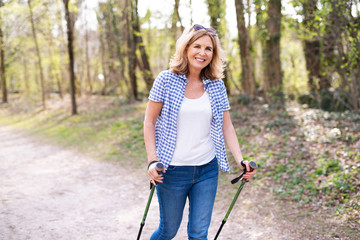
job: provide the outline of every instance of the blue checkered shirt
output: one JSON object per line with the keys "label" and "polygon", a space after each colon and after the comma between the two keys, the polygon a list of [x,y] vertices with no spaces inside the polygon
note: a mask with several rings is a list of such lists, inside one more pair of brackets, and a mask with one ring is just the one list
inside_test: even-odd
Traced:
{"label": "blue checkered shirt", "polygon": [[[156,102],[163,102],[163,107],[157,119],[155,128],[156,144],[156,151],[158,160],[162,162],[166,169],[170,164],[175,149],[177,133],[177,116],[184,97],[185,87],[187,85],[188,81],[185,75],[179,74],[174,74],[171,70],[167,70],[160,73],[156,79],[150,92],[149,99]],[[210,135],[215,147],[217,159],[220,167],[223,171],[230,172],[225,149],[225,144],[222,130],[223,122],[223,112],[230,109],[230,107],[226,91],[223,81],[221,79],[213,80],[206,79],[202,81],[205,89],[209,94],[213,116],[212,118]]]}

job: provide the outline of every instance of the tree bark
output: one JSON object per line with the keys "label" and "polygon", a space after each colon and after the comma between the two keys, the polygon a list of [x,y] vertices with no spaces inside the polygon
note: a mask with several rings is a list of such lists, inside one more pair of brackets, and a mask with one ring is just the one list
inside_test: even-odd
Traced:
{"label": "tree bark", "polygon": [[174,8],[172,16],[171,28],[172,40],[170,43],[170,54],[172,55],[175,51],[176,45],[176,41],[178,37],[178,30],[177,23],[179,22],[180,24],[181,32],[185,31],[179,14],[179,0],[175,0],[174,3]]}
{"label": "tree bark", "polygon": [[73,28],[74,24],[71,17],[69,10],[69,0],[63,0],[64,5],[65,9],[65,16],[67,24],[68,47],[69,61],[70,82],[70,89],[72,108],[72,115],[76,115],[77,114],[76,93],[76,85],[75,80],[76,82],[75,76],[74,67],[74,63],[73,42]]}
{"label": "tree bark", "polygon": [[243,89],[246,94],[252,97],[254,96],[254,84],[253,69],[250,52],[250,38],[248,29],[246,27],[244,13],[244,7],[243,0],[235,0],[236,12],[237,18],[238,38],[238,42],[240,47],[240,51],[241,65],[242,66],[241,73],[242,78],[241,80]]}
{"label": "tree bark", "polygon": [[24,69],[24,75],[25,91],[25,96],[28,97],[30,96],[30,92],[29,79],[28,81],[29,77],[27,64],[27,60],[25,52],[22,52],[23,65]]}
{"label": "tree bark", "polygon": [[[105,96],[107,96],[107,87],[108,89],[107,82],[107,78],[105,62],[105,46],[104,35],[105,35],[103,26],[100,26],[100,34],[99,38],[100,42],[100,46],[101,60],[100,58],[101,64],[101,68],[103,75],[103,85],[102,94]],[[99,23],[101,22],[99,21],[98,21]]]}
{"label": "tree bark", "polygon": [[[117,24],[117,19],[113,10],[113,8],[112,3],[109,3],[108,8],[111,14],[111,22],[113,30],[115,37],[114,41],[115,39],[116,54],[118,58],[120,65],[120,79],[124,81],[126,87],[129,88],[129,82],[127,78],[124,73],[125,73],[125,60],[124,62],[125,56],[125,52],[123,55],[121,48],[121,43],[119,31]],[[124,12],[127,17],[127,13],[128,11],[126,6],[125,7],[126,10]],[[118,83],[121,88],[122,82],[119,81]],[[130,0],[126,0],[125,5],[128,3],[126,2]],[[108,50],[112,51],[112,48]],[[130,86],[131,84],[131,78],[130,80]]]}
{"label": "tree bark", "polygon": [[268,102],[276,104],[284,104],[284,99],[282,89],[282,74],[280,56],[280,49],[281,27],[281,0],[269,0],[268,5],[268,14],[267,29],[269,37],[266,41],[266,47],[265,66],[265,87],[266,98]]}
{"label": "tree bark", "polygon": [[48,41],[49,45],[48,50],[50,58],[50,62],[48,74],[49,74],[49,79],[55,78],[56,83],[59,94],[60,99],[63,99],[63,95],[61,83],[59,73],[57,70],[57,67],[53,59],[54,49],[53,38],[51,30],[52,30],[51,27],[50,23],[48,21],[48,27],[47,25],[48,31]]}
{"label": "tree bark", "polygon": [[[319,90],[322,90],[327,89],[331,87],[331,80],[330,82],[331,75],[333,71],[329,71],[328,66],[334,67],[333,63],[337,57],[334,53],[336,40],[335,39],[332,32],[334,30],[327,28],[324,34],[323,33],[322,46],[322,51],[323,57],[321,63],[322,70],[322,74],[319,83]],[[332,23],[331,26],[333,26]]]}
{"label": "tree bark", "polygon": [[[114,20],[112,2],[104,2],[99,4],[99,12],[98,21],[101,25],[102,34],[100,40],[103,41],[101,46],[103,50],[104,58],[103,62],[104,66],[104,72],[109,72],[106,76],[107,79],[106,84],[106,94],[113,94],[119,86],[120,94],[125,97],[126,93],[122,85],[125,85],[128,89],[128,84],[124,76],[125,66],[123,62],[120,62],[124,60],[125,56],[120,57],[121,56],[121,52],[119,48],[116,44],[120,44],[119,41],[120,41],[119,36],[116,36],[117,32],[113,29],[116,25],[116,20]],[[115,67],[115,62],[118,58],[120,64],[119,71]],[[117,51],[113,51],[114,48]],[[119,75],[118,72],[122,72]]]}
{"label": "tree bark", "polygon": [[[60,64],[58,67],[59,72],[57,74],[57,78],[58,84],[57,82],[59,94],[59,96],[62,100],[64,95],[63,85],[65,82],[64,71],[63,66],[65,65],[64,62],[64,58],[62,53],[65,52],[65,35],[63,29],[64,28],[59,28],[59,32],[60,32],[59,36],[60,42],[59,54],[60,60]],[[56,14],[56,18],[60,24],[62,21],[61,11],[58,0],[56,0],[56,8],[57,6]]]}
{"label": "tree bark", "polygon": [[[318,37],[315,36],[304,40],[305,53],[306,67],[308,74],[308,85],[311,92],[317,91],[317,83],[319,83],[321,78],[322,78],[321,73],[321,64],[320,45],[320,41]],[[303,15],[304,19],[303,23],[305,27],[309,32],[312,37],[312,33],[318,32],[315,26],[315,18],[317,9],[316,5],[318,0],[303,1]]]}
{"label": "tree bark", "polygon": [[254,45],[258,48],[261,48],[257,51],[257,55],[255,59],[255,65],[257,66],[254,70],[254,79],[257,84],[255,85],[262,83],[261,89],[255,90],[257,95],[266,98],[265,91],[266,86],[265,85],[265,76],[264,78],[265,70],[265,64],[264,56],[266,56],[266,39],[268,34],[266,30],[265,9],[263,9],[264,4],[264,0],[254,0],[256,17],[256,22],[255,41]]}
{"label": "tree bark", "polygon": [[[1,15],[0,13],[0,63],[0,76],[1,80],[2,96],[2,101],[3,103],[7,103],[8,101],[7,90],[5,74],[5,60],[4,45],[2,28],[1,24],[2,20]],[[4,1],[0,0],[0,10],[3,6],[3,2]]]}
{"label": "tree bark", "polygon": [[153,76],[150,66],[150,63],[148,59],[148,55],[147,55],[144,42],[142,37],[139,23],[138,8],[138,0],[135,0],[134,12],[135,14],[134,29],[136,42],[138,47],[140,51],[142,66],[143,77],[146,84],[146,87],[148,91],[150,91],[152,87],[154,79]]}
{"label": "tree bark", "polygon": [[[221,43],[223,43],[223,41],[222,37],[224,36],[223,27],[221,24],[221,20],[225,17],[225,13],[226,3],[224,0],[207,0],[208,9],[208,13],[210,17],[210,24],[216,31]],[[224,62],[225,68],[225,72],[223,80],[228,94],[230,93],[230,87],[228,79],[228,74],[231,74],[231,71],[227,71],[226,69],[228,68],[226,62]]]}
{"label": "tree bark", "polygon": [[360,21],[353,18],[351,12],[351,6],[346,2],[338,0],[331,1],[331,11],[329,14],[329,19],[332,36],[333,42],[336,52],[336,63],[335,61],[336,70],[343,80],[341,86],[343,90],[348,89],[349,95],[349,101],[351,104],[350,109],[357,111],[359,110],[359,102],[358,92],[360,91],[358,83],[360,83],[359,77],[360,65],[360,58],[358,53],[359,49],[359,29]]}
{"label": "tree bark", "polygon": [[221,40],[223,36],[224,36],[224,34],[221,23],[221,20],[225,17],[225,13],[226,3],[224,0],[207,0],[208,9],[208,13],[210,17],[210,25],[216,30],[218,35]]}
{"label": "tree bark", "polygon": [[135,70],[136,66],[136,48],[135,35],[133,26],[134,22],[134,5],[133,0],[127,0],[126,3],[126,14],[127,12],[126,21],[127,39],[128,55],[128,72],[130,80],[131,92],[131,102],[135,102],[138,98],[137,82]]}
{"label": "tree bark", "polygon": [[28,0],[28,4],[30,15],[31,26],[32,28],[32,33],[35,45],[37,57],[38,59],[38,65],[40,72],[40,79],[41,89],[42,99],[43,109],[46,109],[46,105],[45,94],[44,77],[42,64],[42,60],[38,44],[37,38],[34,21],[31,4],[31,0]]}
{"label": "tree bark", "polygon": [[[85,34],[85,52],[86,70],[86,76],[88,87],[88,95],[91,96],[93,91],[93,87],[90,75],[90,68],[89,51],[89,33],[87,21],[86,16],[85,17],[85,29],[86,27]],[[87,11],[87,6],[85,2],[85,11]]]}

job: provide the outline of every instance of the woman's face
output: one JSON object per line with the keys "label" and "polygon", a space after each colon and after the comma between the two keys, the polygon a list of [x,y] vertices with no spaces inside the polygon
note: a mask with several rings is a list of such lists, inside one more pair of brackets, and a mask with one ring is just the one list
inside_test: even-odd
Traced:
{"label": "woman's face", "polygon": [[188,48],[187,53],[189,71],[200,71],[204,68],[211,62],[213,55],[213,45],[210,37],[206,35],[202,37],[193,42]]}

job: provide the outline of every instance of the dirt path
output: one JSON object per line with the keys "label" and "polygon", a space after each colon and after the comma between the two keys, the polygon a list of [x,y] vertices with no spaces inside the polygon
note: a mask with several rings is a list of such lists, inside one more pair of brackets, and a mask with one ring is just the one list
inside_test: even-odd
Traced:
{"label": "dirt path", "polygon": [[[139,169],[131,170],[118,164],[101,161],[87,157],[79,153],[55,146],[5,127],[0,127],[0,239],[118,239],[129,240],[136,239],[139,225],[148,196],[148,182],[145,172]],[[345,235],[341,236],[332,233],[333,229],[341,225],[337,222],[329,222],[323,223],[311,213],[302,212],[299,217],[299,209],[281,206],[275,201],[270,193],[262,190],[252,191],[256,189],[255,185],[243,189],[241,202],[242,206],[236,205],[219,238],[220,239],[348,239]],[[209,239],[213,238],[232,198],[223,193],[221,198],[217,197],[212,224],[210,228]],[[141,239],[148,239],[158,223],[157,200],[155,194]],[[186,239],[186,216],[176,239]],[[312,226],[313,230],[307,227]]]}

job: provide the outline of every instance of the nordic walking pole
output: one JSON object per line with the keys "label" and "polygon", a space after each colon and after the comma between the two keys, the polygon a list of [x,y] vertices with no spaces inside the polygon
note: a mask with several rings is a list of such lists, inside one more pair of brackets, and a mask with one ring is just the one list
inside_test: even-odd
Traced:
{"label": "nordic walking pole", "polygon": [[[215,240],[217,239],[223,227],[226,222],[229,215],[238,197],[246,182],[246,180],[244,179],[242,179],[242,177],[246,172],[246,168],[245,168],[242,174],[238,177],[232,180],[231,183],[234,184],[240,180],[241,178],[241,183],[236,194],[235,195],[229,208],[226,214],[218,231],[214,239]],[[257,164],[253,161],[250,161],[249,163],[250,167],[250,171],[254,171],[253,170],[258,168]]]}
{"label": "nordic walking pole", "polygon": [[[139,232],[137,238],[137,240],[139,240],[141,235],[142,230],[145,224],[145,220],[147,216],[147,215],[150,205],[153,195],[155,189],[155,185],[150,182],[150,189],[151,189],[147,203],[142,220],[140,226]],[[164,166],[161,162],[157,162],[155,166],[156,166],[156,170],[157,170],[159,174],[163,171],[164,167]]]}

